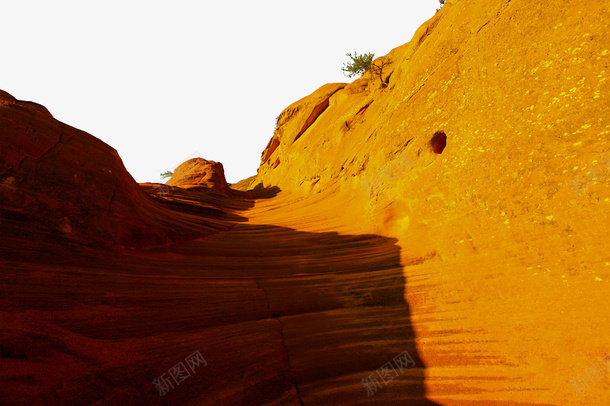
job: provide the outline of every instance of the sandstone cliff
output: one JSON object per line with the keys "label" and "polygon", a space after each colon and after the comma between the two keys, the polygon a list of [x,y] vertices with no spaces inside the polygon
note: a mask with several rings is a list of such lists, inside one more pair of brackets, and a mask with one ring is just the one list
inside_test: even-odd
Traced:
{"label": "sandstone cliff", "polygon": [[[408,278],[406,300],[411,305],[422,356],[427,362],[427,386],[440,402],[487,400],[489,395],[462,395],[451,401],[445,395],[447,382],[463,385],[462,378],[450,378],[458,369],[473,391],[495,389],[494,399],[545,403],[602,404],[609,381],[587,375],[610,351],[601,337],[608,331],[606,298],[610,273],[607,224],[610,205],[610,134],[608,73],[610,65],[609,3],[602,1],[450,1],[405,44],[382,57],[387,87],[369,73],[349,84],[327,85],[285,109],[263,157],[255,183],[276,185],[307,200],[292,214],[306,224],[325,213],[335,213],[332,222],[347,232],[372,233],[398,239],[403,263]],[[490,375],[517,378],[522,383],[501,385],[483,383]]]}
{"label": "sandstone cliff", "polygon": [[603,1],[451,0],[404,45],[385,55],[382,78],[367,75],[349,84],[328,84],[285,109],[262,157],[258,176],[239,183],[240,192],[228,189],[220,163],[198,159],[183,163],[167,185],[134,183],[114,150],[90,135],[56,121],[44,107],[0,92],[0,384],[0,404],[273,404],[486,405],[517,404],[608,404],[610,384],[610,348],[606,342],[610,257],[606,251],[610,169],[607,71],[610,63],[609,7]]}
{"label": "sandstone cliff", "polygon": [[[291,190],[319,193],[337,186],[370,220],[371,230],[403,237],[416,235],[424,252],[435,251],[446,260],[482,250],[489,252],[525,234],[531,251],[544,255],[552,266],[598,243],[606,228],[590,211],[604,207],[608,189],[602,186],[609,164],[608,84],[606,80],[610,57],[606,2],[567,1],[532,4],[526,1],[451,1],[417,31],[412,41],[386,55],[388,87],[381,87],[379,79],[367,74],[351,84],[327,85],[283,111],[276,131],[264,153],[257,181]],[[594,277],[603,257],[598,255],[586,259],[586,268],[579,273]],[[447,147],[442,153],[434,151],[433,139],[436,133],[445,134]],[[553,255],[549,254],[544,238],[553,238]],[[440,237],[433,229],[440,226],[445,230]]]}

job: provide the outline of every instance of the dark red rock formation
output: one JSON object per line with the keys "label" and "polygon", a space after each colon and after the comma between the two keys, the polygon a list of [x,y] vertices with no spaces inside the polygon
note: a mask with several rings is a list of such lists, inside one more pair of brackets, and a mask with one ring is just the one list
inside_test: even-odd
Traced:
{"label": "dark red rock formation", "polygon": [[[177,169],[169,185],[149,184],[137,185],[124,169],[115,151],[94,137],[58,122],[42,108],[3,96],[0,125],[3,132],[2,217],[0,228],[0,404],[95,404],[120,405],[199,404],[319,404],[336,398],[352,404],[368,398],[360,381],[406,350],[416,363],[400,373],[407,377],[378,397],[381,402],[388,400],[426,402],[422,373],[424,366],[414,346],[408,306],[404,301],[399,247],[390,239],[377,236],[301,231],[291,227],[267,224],[266,219],[279,223],[293,222],[282,198],[254,200],[274,196],[278,190],[228,191],[221,164],[201,159],[189,160]],[[391,317],[401,327],[371,333]],[[154,383],[165,377],[174,382],[160,393]],[[139,241],[149,249],[116,249]],[[180,243],[150,249],[155,244],[183,239]],[[188,361],[194,353],[202,359],[195,366]],[[285,221],[274,219],[273,214],[286,213]],[[299,226],[302,214],[293,217]],[[181,367],[182,377],[172,375]],[[349,346],[340,344],[349,336]]]}
{"label": "dark red rock formation", "polygon": [[[6,238],[29,243],[51,239],[84,242],[106,246],[147,247],[207,234],[212,231],[209,226],[179,214],[169,219],[162,211],[157,202],[142,190],[127,171],[116,151],[95,137],[55,120],[45,108],[35,103],[19,101],[3,91],[0,95],[0,149],[0,208],[2,213],[3,233]],[[225,182],[218,187],[228,189]]]}

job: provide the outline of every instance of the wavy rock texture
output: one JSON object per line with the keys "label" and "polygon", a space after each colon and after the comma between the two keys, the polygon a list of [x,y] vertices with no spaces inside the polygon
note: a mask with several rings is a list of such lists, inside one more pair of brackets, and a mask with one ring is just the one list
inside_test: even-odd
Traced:
{"label": "wavy rock texture", "polygon": [[[240,183],[241,192],[226,190],[220,164],[203,160],[187,161],[167,185],[134,183],[113,150],[93,137],[58,122],[43,107],[0,93],[1,218],[0,231],[0,404],[294,404],[397,405],[608,404],[610,380],[607,297],[610,257],[606,251],[610,169],[607,71],[610,57],[607,5],[603,2],[570,0],[534,3],[523,0],[449,0],[442,10],[418,30],[411,42],[385,56],[382,78],[366,76],[350,84],[330,84],[288,107],[279,118],[277,130],[263,153],[258,176]],[[186,370],[161,397],[152,380]],[[197,351],[206,359],[189,368],[189,355]]]}
{"label": "wavy rock texture", "polygon": [[[125,170],[116,152],[93,137],[56,121],[43,107],[2,94],[0,125],[3,130],[2,215],[0,241],[0,404],[47,404],[267,404],[370,403],[361,381],[386,362],[399,362],[401,377],[372,402],[432,404],[425,397],[423,364],[416,351],[408,304],[403,299],[405,284],[396,240],[370,234],[344,234],[319,214],[318,223],[300,225],[300,220],[277,225],[274,216],[291,220],[292,196],[278,197],[278,187],[246,192],[228,190],[221,164],[196,158],[178,167],[169,185],[145,184],[138,186]],[[160,395],[153,382],[173,375],[176,366],[187,368]],[[203,358],[191,369],[186,359],[198,350]],[[159,238],[144,238],[143,228]],[[72,226],[63,228],[59,217]],[[90,180],[79,184],[80,175]]]}
{"label": "wavy rock texture", "polygon": [[[397,239],[407,283],[405,297],[411,308],[418,348],[426,366],[426,384],[429,396],[442,403],[515,402],[562,404],[607,404],[610,375],[605,358],[610,349],[605,339],[609,309],[606,303],[610,270],[607,223],[610,204],[610,135],[608,74],[610,65],[609,4],[601,1],[480,1],[451,1],[417,31],[412,41],[383,57],[385,87],[378,77],[366,74],[349,85],[328,85],[285,109],[253,184],[275,185],[300,197],[307,213],[332,213],[348,233],[369,233]],[[310,121],[312,107],[328,96],[328,107]]]}

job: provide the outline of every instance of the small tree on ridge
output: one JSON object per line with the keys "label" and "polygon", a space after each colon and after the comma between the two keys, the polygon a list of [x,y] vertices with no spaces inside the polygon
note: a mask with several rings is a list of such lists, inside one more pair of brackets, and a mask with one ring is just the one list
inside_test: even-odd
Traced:
{"label": "small tree on ridge", "polygon": [[388,80],[383,80],[383,69],[388,65],[389,61],[386,59],[381,59],[377,62],[373,64],[374,53],[367,53],[359,55],[354,51],[354,55],[347,53],[346,55],[351,58],[351,62],[344,64],[343,71],[346,76],[351,77],[368,71],[375,76],[379,76],[382,86],[386,88]]}
{"label": "small tree on ridge", "polygon": [[374,55],[374,53],[367,53],[359,55],[355,51],[353,56],[350,52],[346,54],[351,60],[351,62],[349,62],[342,67],[344,74],[350,78],[356,75],[361,74],[368,70],[371,65]]}

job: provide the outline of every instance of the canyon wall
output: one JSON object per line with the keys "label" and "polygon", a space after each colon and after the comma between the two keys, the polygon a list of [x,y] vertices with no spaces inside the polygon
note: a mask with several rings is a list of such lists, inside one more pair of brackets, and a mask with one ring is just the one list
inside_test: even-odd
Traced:
{"label": "canyon wall", "polygon": [[[398,239],[407,282],[405,298],[411,307],[421,353],[427,364],[427,382],[432,398],[442,402],[444,386],[460,365],[474,388],[490,387],[481,376],[517,376],[524,382],[521,391],[515,388],[497,394],[497,399],[600,404],[605,402],[610,370],[606,362],[610,347],[601,337],[608,332],[606,298],[610,273],[610,257],[607,250],[610,197],[610,91],[607,79],[610,71],[609,3],[602,1],[461,0],[449,2],[416,32],[411,41],[375,61],[384,64],[382,77],[366,73],[350,84],[328,84],[283,110],[252,184],[276,185],[308,201],[307,213],[332,213],[333,223],[343,223],[345,232],[372,233]],[[525,386],[537,395],[523,396]],[[440,338],[439,326],[450,332]]]}
{"label": "canyon wall", "polygon": [[[496,250],[509,243],[545,257],[549,267],[579,268],[579,275],[594,278],[604,269],[604,254],[591,248],[599,245],[606,226],[592,213],[610,204],[604,183],[610,170],[607,72],[610,60],[607,2],[572,1],[540,2],[479,0],[450,2],[418,30],[412,40],[379,59],[387,62],[383,75],[388,81],[387,86],[368,72],[352,83],[327,85],[285,109],[261,162],[257,182],[310,193],[321,193],[335,186],[350,196],[345,203],[356,206],[368,219],[372,231],[414,240],[423,254],[434,252],[444,259]],[[437,133],[446,135],[446,149],[434,152],[433,139]]]}
{"label": "canyon wall", "polygon": [[607,404],[610,399],[610,363],[608,290],[610,259],[607,249],[610,199],[609,96],[610,40],[608,3],[602,1],[448,0],[445,6],[416,32],[413,40],[375,61],[384,71],[379,75],[366,74],[351,83],[328,84],[283,110],[256,177],[238,183],[242,192],[228,189],[221,164],[196,158],[181,165],[167,184],[135,184],[115,150],[94,137],[57,121],[43,106],[0,94],[0,404],[253,404],[434,405]]}

